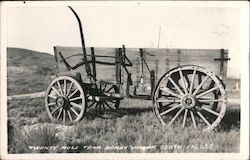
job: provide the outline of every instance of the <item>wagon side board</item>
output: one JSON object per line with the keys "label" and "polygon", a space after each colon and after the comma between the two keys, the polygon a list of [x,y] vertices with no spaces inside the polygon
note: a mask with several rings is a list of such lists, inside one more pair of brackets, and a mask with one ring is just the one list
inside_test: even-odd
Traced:
{"label": "wagon side board", "polygon": [[[71,75],[73,76],[77,73],[81,73],[81,77],[84,82],[88,82],[89,81],[87,75],[85,71],[83,57],[84,59],[81,49],[81,47],[61,47],[57,46],[55,47],[54,48],[54,53],[57,64],[57,70],[58,68],[57,74],[60,75]],[[115,66],[115,48],[103,48],[105,49],[99,48],[88,47],[86,48],[87,54],[87,59],[89,62],[94,76],[95,74],[97,79],[104,79],[108,81],[114,81],[115,83],[115,74],[114,70]],[[99,75],[104,75],[104,78],[100,78],[103,77]],[[100,62],[104,62],[102,64],[98,63]],[[95,57],[94,59],[93,55],[94,53]],[[93,61],[97,63],[92,63]],[[101,56],[102,57],[97,57],[97,56]],[[108,56],[110,55],[111,57]]]}
{"label": "wagon side board", "polygon": [[[228,50],[222,49],[176,49],[142,48],[144,53],[144,57],[150,69],[155,71],[155,77],[156,83],[163,74],[176,67],[187,65],[194,65],[202,67],[214,73],[221,79],[226,78],[227,68],[227,61],[231,59],[228,58]],[[102,80],[109,81],[116,84],[118,83],[125,82],[127,78],[123,71],[119,72],[118,73],[117,69],[122,68],[118,63],[120,58],[117,58],[119,48],[108,48],[96,47],[91,49],[91,47],[86,47],[87,54],[87,58],[94,70],[97,80]],[[85,72],[83,60],[83,56],[81,47],[65,47],[57,46],[54,48],[55,54],[55,58],[57,63],[58,75],[75,75],[77,72],[81,74],[81,77],[84,82],[88,81],[87,75]],[[133,66],[131,67],[126,67],[131,74],[132,72],[132,81],[134,86],[138,81],[139,70],[138,69],[140,52],[140,48],[126,48],[126,55],[128,59],[132,62]],[[145,78],[145,83],[150,84],[150,74],[145,68],[144,72]],[[117,74],[123,74],[123,77],[117,77]],[[93,52],[94,52],[95,57],[93,60]],[[91,64],[94,60],[97,63]],[[127,85],[124,83],[124,89]]]}
{"label": "wagon side board", "polygon": [[[158,72],[156,74],[158,80],[164,73],[174,68],[179,66],[190,65],[195,65],[206,68],[208,70],[214,73],[222,79],[226,77],[227,69],[227,61],[229,60],[228,55],[228,51],[223,49],[144,49],[144,52],[149,53],[144,55],[147,62],[148,62],[149,68],[151,68]],[[127,53],[128,57],[133,56],[133,50],[127,49]],[[155,56],[150,56],[149,54],[153,55]]]}

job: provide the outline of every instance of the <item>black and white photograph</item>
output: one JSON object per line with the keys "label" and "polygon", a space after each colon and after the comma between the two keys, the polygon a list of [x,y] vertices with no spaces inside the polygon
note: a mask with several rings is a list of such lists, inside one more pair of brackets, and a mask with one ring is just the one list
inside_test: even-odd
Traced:
{"label": "black and white photograph", "polygon": [[147,159],[163,156],[169,158],[190,159],[194,158],[213,159],[248,159],[249,105],[249,69],[248,65],[249,47],[249,4],[245,2],[200,2],[128,1],[40,2],[3,2],[1,6],[1,136],[3,159],[24,159],[30,156],[38,158],[66,158],[115,159],[124,158],[139,159],[143,157]]}

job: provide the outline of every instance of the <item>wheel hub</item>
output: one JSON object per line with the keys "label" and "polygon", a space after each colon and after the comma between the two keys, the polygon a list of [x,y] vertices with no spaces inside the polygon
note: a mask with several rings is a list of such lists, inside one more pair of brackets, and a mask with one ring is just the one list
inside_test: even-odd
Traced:
{"label": "wheel hub", "polygon": [[182,102],[182,104],[185,108],[190,109],[194,107],[195,107],[196,103],[196,98],[192,95],[185,95],[182,99],[181,104]]}
{"label": "wheel hub", "polygon": [[67,97],[61,96],[62,97],[58,97],[56,100],[56,104],[58,107],[62,107],[64,109],[69,109],[70,105],[69,106],[69,101]]}

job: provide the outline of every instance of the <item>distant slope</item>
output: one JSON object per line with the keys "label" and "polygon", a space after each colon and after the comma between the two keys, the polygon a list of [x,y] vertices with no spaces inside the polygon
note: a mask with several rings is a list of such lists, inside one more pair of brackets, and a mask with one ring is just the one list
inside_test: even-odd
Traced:
{"label": "distant slope", "polygon": [[41,66],[45,66],[49,67],[49,66],[53,67],[55,64],[55,60],[53,56],[47,53],[39,52],[25,49],[19,48],[7,48],[7,66],[10,67],[10,66],[15,67],[22,67],[31,68]]}
{"label": "distant slope", "polygon": [[50,76],[55,75],[55,60],[53,56],[47,53],[44,53],[25,49],[17,48],[7,48],[7,94],[10,95],[26,94],[29,93],[45,91],[47,87],[51,80]]}

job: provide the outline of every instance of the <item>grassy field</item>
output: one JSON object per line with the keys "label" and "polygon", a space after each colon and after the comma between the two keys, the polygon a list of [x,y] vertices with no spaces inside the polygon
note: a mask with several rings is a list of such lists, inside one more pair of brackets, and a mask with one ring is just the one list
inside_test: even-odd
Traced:
{"label": "grassy field", "polygon": [[[9,101],[7,109],[8,113],[8,149],[9,153],[35,153],[39,152],[44,153],[58,153],[72,152],[76,153],[83,152],[123,152],[133,153],[150,152],[157,153],[170,152],[239,152],[240,138],[240,105],[229,104],[225,115],[220,124],[215,131],[209,132],[202,132],[198,130],[194,130],[193,127],[182,129],[180,121],[179,127],[169,128],[161,126],[154,113],[152,107],[153,105],[151,101],[141,100],[124,99],[121,103],[119,109],[115,111],[110,111],[100,114],[97,113],[93,110],[88,110],[81,121],[75,124],[69,124],[65,125],[58,123],[52,123],[46,112],[43,97],[36,99],[32,99]],[[27,93],[44,91],[49,83],[53,71],[49,74],[39,75],[31,77],[8,76],[8,95],[20,94]],[[239,98],[239,92],[229,92],[230,96]],[[54,57],[48,56],[49,60]],[[15,66],[13,62],[11,66]]]}
{"label": "grassy field", "polygon": [[[57,146],[57,149],[52,152],[129,152],[239,152],[239,146],[240,129],[239,122],[239,109],[231,109],[227,110],[226,114],[216,131],[204,133],[200,131],[190,128],[182,129],[181,124],[176,128],[166,128],[160,125],[152,109],[152,104],[150,101],[130,100],[126,99],[120,104],[121,108],[116,111],[111,111],[101,116],[89,111],[86,112],[84,119],[76,124],[66,125],[52,123],[45,112],[44,99],[38,99],[34,100],[29,100],[9,102],[8,106],[9,128],[9,150],[11,153],[34,152],[37,150],[28,149],[28,146]],[[107,149],[106,146],[118,146],[122,147],[127,146],[155,146],[156,148],[147,150],[133,149],[129,148],[125,149]],[[60,150],[60,146],[78,146],[78,149]],[[208,148],[188,148],[191,145],[200,145],[200,147],[206,145],[213,146]],[[101,146],[101,150],[92,148],[87,149],[83,146]],[[54,137],[55,140],[44,143],[49,137]],[[173,148],[173,145],[178,145],[183,148],[177,149]],[[45,148],[37,151],[46,152]],[[46,129],[55,130],[48,133]],[[40,126],[45,129],[39,129]],[[21,137],[28,135],[30,137]],[[22,130],[16,130],[20,128]]]}

